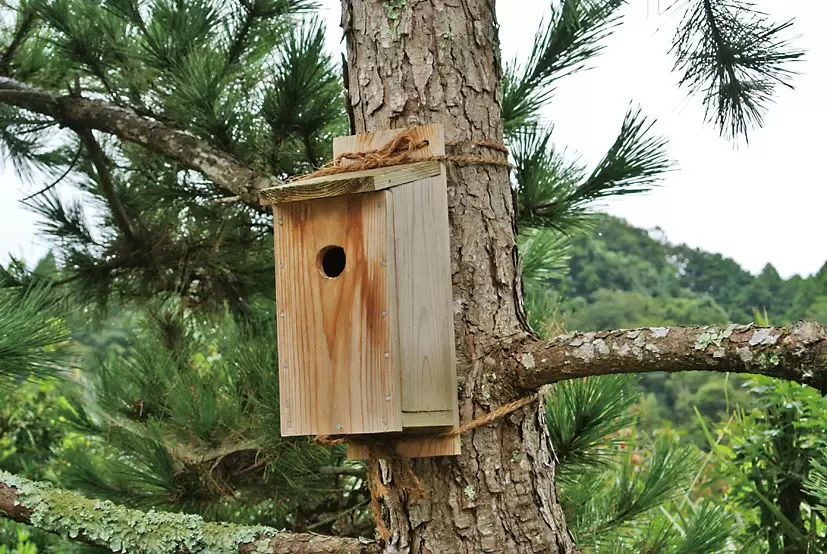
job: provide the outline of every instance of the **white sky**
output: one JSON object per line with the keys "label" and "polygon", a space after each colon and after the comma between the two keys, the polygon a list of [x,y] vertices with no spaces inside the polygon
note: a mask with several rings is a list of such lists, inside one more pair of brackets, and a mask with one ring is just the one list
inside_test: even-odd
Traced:
{"label": "white sky", "polygon": [[[824,210],[827,197],[827,178],[821,164],[827,142],[821,136],[827,126],[827,37],[822,26],[827,19],[827,3],[814,0],[757,0],[758,5],[776,19],[796,18],[797,45],[807,51],[806,60],[800,64],[794,91],[781,90],[766,119],[765,127],[752,132],[749,145],[737,149],[704,122],[700,100],[675,87],[677,76],[670,71],[672,60],[667,54],[676,18],[659,14],[658,0],[632,0],[625,10],[625,22],[607,42],[607,49],[590,70],[563,80],[545,115],[555,126],[555,139],[590,165],[597,162],[616,136],[629,102],[640,104],[645,114],[658,119],[656,130],[670,138],[670,151],[680,169],[668,175],[652,193],[613,200],[605,206],[608,211],[644,228],[661,227],[671,242],[682,242],[734,258],[750,271],[757,272],[769,261],[785,276],[815,273],[827,259]],[[10,253],[32,261],[45,252],[47,246],[34,237],[36,219],[15,201],[43,183],[23,188],[8,170],[0,176],[0,262]],[[535,28],[547,10],[548,0],[499,0],[498,11],[504,60],[526,55],[531,46]],[[321,0],[322,12],[329,23],[330,48],[340,50],[339,0]],[[671,4],[673,0],[661,0],[662,7]]]}

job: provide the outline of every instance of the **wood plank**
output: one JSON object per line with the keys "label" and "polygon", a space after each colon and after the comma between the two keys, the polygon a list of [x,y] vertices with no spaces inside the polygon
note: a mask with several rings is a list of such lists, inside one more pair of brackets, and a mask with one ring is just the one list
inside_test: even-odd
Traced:
{"label": "wood plank", "polygon": [[[454,347],[453,304],[451,283],[448,210],[445,171],[443,166],[439,175],[396,187],[387,192],[393,207],[393,240],[395,287],[393,316],[398,335],[394,340],[395,361],[402,382],[400,386],[403,410],[403,427],[425,431],[436,423],[458,426],[456,364]],[[388,437],[389,444],[395,444],[396,454],[405,457],[424,457],[460,454],[461,440],[457,437],[447,439],[407,437]],[[381,131],[373,133],[334,139],[334,157],[346,152],[371,150],[382,147],[395,137],[400,131]],[[414,131],[416,136],[428,140],[428,146],[416,152],[414,158],[444,154],[444,131],[441,125],[424,125]],[[360,445],[348,444],[348,458],[365,460],[368,450]]]}
{"label": "wood plank", "polygon": [[[333,142],[334,158],[342,154],[350,152],[364,152],[381,148],[385,146],[405,129],[377,131],[370,133],[334,138]],[[411,154],[411,160],[421,159],[436,155],[443,155],[445,151],[444,129],[441,124],[427,124],[410,129],[413,138],[428,141],[428,146],[416,151]],[[342,162],[347,163],[347,159]]]}
{"label": "wood plank", "polygon": [[259,194],[262,205],[268,205],[374,191],[386,189],[440,174],[441,166],[440,162],[430,161],[347,173],[302,180],[262,190]]}
{"label": "wood plank", "polygon": [[[386,191],[277,205],[274,209],[280,393],[282,435],[375,433],[401,430],[399,379],[393,363],[394,355],[388,313],[391,309],[390,284],[394,279],[390,253]],[[344,270],[336,278],[326,277],[319,255],[328,246],[341,246],[345,254]]]}
{"label": "wood plank", "polygon": [[402,423],[403,429],[418,427],[431,427],[452,426],[456,424],[455,413],[451,410],[443,411],[411,412],[402,411]]}
{"label": "wood plank", "polygon": [[396,315],[402,337],[397,358],[400,365],[403,412],[457,412],[457,386],[450,259],[448,208],[445,174],[430,178],[390,190],[394,206],[393,220],[396,287]]}
{"label": "wood plank", "polygon": [[[436,439],[432,438],[428,439],[406,438],[388,442],[394,446],[396,455],[405,458],[414,458],[444,456],[455,456],[461,454],[461,442],[460,437],[453,437],[451,438]],[[360,444],[347,443],[347,458],[353,460],[365,460],[369,458],[369,453],[368,448]]]}

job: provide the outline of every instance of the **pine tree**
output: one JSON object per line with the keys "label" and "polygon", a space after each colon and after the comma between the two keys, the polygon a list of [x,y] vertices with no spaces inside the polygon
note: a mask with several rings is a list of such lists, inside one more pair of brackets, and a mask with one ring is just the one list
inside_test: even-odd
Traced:
{"label": "pine tree", "polygon": [[[59,269],[52,275],[74,326],[91,317],[124,338],[122,349],[104,349],[88,344],[80,369],[88,393],[76,395],[68,417],[87,442],[68,450],[59,483],[134,508],[158,508],[202,514],[206,519],[289,528],[296,533],[277,534],[270,528],[212,528],[196,517],[142,515],[99,503],[110,522],[145,517],[147,532],[130,535],[114,524],[103,533],[83,502],[67,515],[66,497],[4,474],[0,506],[12,517],[114,549],[169,551],[247,550],[256,539],[272,552],[377,551],[377,544],[300,533],[318,530],[346,535],[369,533],[362,467],[344,463],[342,450],[325,450],[307,440],[279,438],[272,314],[271,219],[257,201],[256,190],[325,163],[333,136],[439,121],[462,154],[473,140],[506,140],[514,156],[514,185],[503,168],[448,165],[459,372],[464,379],[460,416],[465,422],[544,384],[600,373],[698,369],[751,371],[784,377],[824,388],[825,334],[814,325],[756,330],[748,327],[671,328],[570,336],[540,342],[526,324],[527,318],[554,330],[543,288],[565,257],[566,244],[589,220],[589,205],[603,197],[645,191],[670,165],[664,141],[636,106],[623,117],[618,137],[594,169],[568,161],[538,116],[560,78],[584,67],[602,48],[601,41],[620,21],[619,0],[559,1],[538,34],[529,60],[500,67],[492,3],[477,0],[448,5],[436,1],[412,6],[397,1],[343,3],[343,26],[348,45],[344,84],[324,47],[320,23],[302,0],[172,1],[26,0],[7,5],[0,73],[1,145],[20,174],[44,180],[27,201],[44,218],[43,231],[56,245]],[[616,487],[592,496],[594,440],[600,425],[579,425],[599,390],[616,410],[625,406],[619,382],[606,381],[558,386],[544,408],[530,407],[463,438],[462,457],[418,460],[411,466],[429,494],[422,500],[391,493],[385,506],[392,528],[391,548],[416,552],[493,551],[574,552],[566,515],[582,537],[609,542],[633,520],[677,496],[688,466],[679,447],[658,441],[642,473],[627,462]],[[782,39],[790,24],[772,25],[745,2],[691,1],[674,46],[676,65],[691,90],[700,90],[721,133],[743,136],[759,120],[773,87],[790,76],[788,63],[801,56]],[[694,552],[721,543],[721,516],[701,505],[676,536],[655,517],[652,535],[627,534],[617,547]],[[550,447],[564,447],[574,461],[561,494],[595,498],[583,513],[563,513],[553,479],[567,471]],[[520,268],[525,270],[527,316],[524,307]],[[521,230],[522,256],[518,255],[514,224]],[[72,197],[56,192],[68,185],[78,192]]]}

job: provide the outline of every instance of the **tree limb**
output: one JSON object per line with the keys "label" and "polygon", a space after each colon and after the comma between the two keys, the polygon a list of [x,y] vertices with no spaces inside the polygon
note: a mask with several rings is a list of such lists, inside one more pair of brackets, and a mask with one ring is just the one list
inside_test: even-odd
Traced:
{"label": "tree limb", "polygon": [[164,554],[249,552],[279,554],[379,554],[380,546],[376,543],[350,538],[279,532],[267,527],[205,522],[200,516],[150,511],[146,513],[116,505],[108,501],[91,500],[69,492],[0,472],[0,512],[10,519],[68,538],[103,547],[115,552]]}
{"label": "tree limb", "polygon": [[68,126],[99,130],[116,136],[122,140],[138,144],[156,153],[166,156],[187,168],[199,171],[215,183],[241,198],[246,204],[259,205],[257,190],[280,184],[277,180],[259,173],[237,160],[229,154],[210,146],[191,134],[165,125],[157,120],[139,115],[132,110],[99,100],[70,96],[63,96],[4,77],[0,77],[0,102],[52,117],[59,122]]}
{"label": "tree limb", "polygon": [[789,380],[814,387],[824,394],[827,390],[827,331],[818,323],[798,322],[790,327],[757,327],[753,325],[706,326],[698,327],[660,327],[563,335],[546,341],[529,340],[515,344],[509,350],[516,367],[516,383],[520,388],[535,389],[545,384],[594,375],[663,371],[676,372],[692,370],[757,374]]}
{"label": "tree limb", "polygon": [[76,132],[87,151],[96,171],[98,184],[103,195],[107,201],[117,226],[129,243],[135,244],[135,234],[128,215],[116,192],[108,158],[89,128],[77,128]]}

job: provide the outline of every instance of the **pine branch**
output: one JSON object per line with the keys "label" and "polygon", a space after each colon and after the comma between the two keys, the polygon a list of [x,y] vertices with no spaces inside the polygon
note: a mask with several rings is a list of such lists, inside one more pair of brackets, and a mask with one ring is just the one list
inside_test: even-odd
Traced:
{"label": "pine branch", "polygon": [[257,172],[237,160],[229,154],[208,145],[193,135],[167,126],[154,119],[138,115],[134,111],[102,101],[79,97],[58,95],[11,79],[0,77],[0,102],[52,117],[60,123],[70,126],[97,130],[114,135],[122,140],[138,144],[153,152],[166,156],[187,168],[199,171],[218,185],[238,196],[246,203],[252,206],[259,206],[257,190],[277,185],[278,181]]}
{"label": "pine branch", "polygon": [[592,58],[600,54],[605,47],[601,42],[610,34],[620,21],[618,10],[624,4],[624,0],[563,0],[559,5],[553,4],[551,17],[548,22],[542,21],[535,35],[534,46],[526,64],[520,67],[515,60],[506,66],[503,81],[503,115],[506,131],[509,135],[521,127],[536,123],[537,113],[553,94],[553,84],[562,77],[584,69]]}
{"label": "pine branch", "polygon": [[205,522],[200,516],[151,511],[145,512],[125,508],[110,502],[90,500],[70,492],[52,488],[48,485],[27,480],[0,471],[0,512],[10,519],[65,537],[108,549],[114,552],[135,553],[167,553],[266,552],[276,554],[323,554],[373,554],[381,551],[378,544],[357,539],[306,534],[283,533],[268,527]]}
{"label": "pine branch", "polygon": [[749,127],[762,125],[767,106],[771,101],[775,87],[780,84],[792,88],[788,81],[796,73],[788,67],[790,63],[801,59],[803,52],[793,48],[783,36],[793,25],[792,19],[775,25],[748,0],[715,1],[711,0],[689,0],[683,21],[675,36],[671,51],[675,57],[674,69],[683,73],[679,84],[703,95],[708,120],[715,123],[721,134],[734,138],[742,135],[748,140]]}
{"label": "pine branch", "polygon": [[89,128],[81,128],[76,131],[86,149],[97,175],[97,183],[111,211],[117,227],[128,241],[134,244],[136,239],[133,227],[123,205],[117,195],[115,189],[109,161],[105,153]]}
{"label": "pine branch", "polygon": [[[8,289],[21,284],[12,271],[0,267],[0,284],[3,288],[0,292],[0,376],[11,378],[16,382],[34,377],[40,378],[54,376],[63,368],[68,356],[65,343],[69,338],[68,330],[59,318],[60,314],[56,307],[57,300],[48,286],[34,284],[29,280],[30,288],[21,294]],[[2,381],[0,385],[8,385],[11,381]]]}
{"label": "pine branch", "polygon": [[510,350],[514,363],[514,382],[524,389],[535,389],[545,384],[595,375],[654,372],[711,371],[757,374],[793,381],[813,387],[823,393],[827,392],[827,331],[818,323],[799,322],[790,327],[758,327],[751,325],[652,328],[569,334],[546,341],[531,340],[513,345]]}
{"label": "pine branch", "polygon": [[527,127],[516,134],[513,151],[518,186],[517,195],[519,202],[519,224],[550,228],[569,234],[573,228],[581,227],[593,202],[610,197],[645,192],[674,165],[666,152],[667,140],[652,132],[655,121],[643,116],[639,108],[630,107],[627,111],[617,138],[602,159],[588,176],[578,164],[567,161],[563,155],[555,149],[551,140],[552,128],[545,129],[535,126]]}

